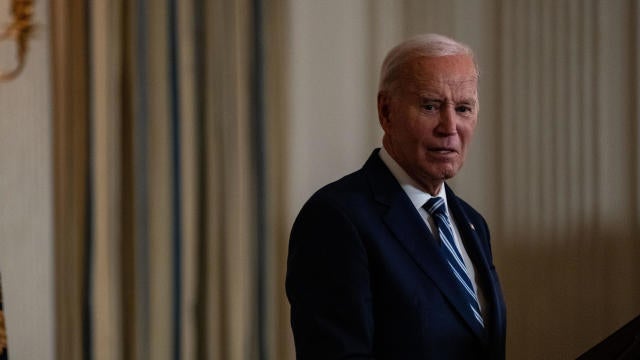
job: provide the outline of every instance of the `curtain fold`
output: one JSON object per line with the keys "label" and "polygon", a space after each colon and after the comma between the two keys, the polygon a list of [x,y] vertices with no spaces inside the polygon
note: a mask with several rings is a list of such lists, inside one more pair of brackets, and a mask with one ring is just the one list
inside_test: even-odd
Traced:
{"label": "curtain fold", "polygon": [[50,8],[52,41],[54,45],[52,51],[53,95],[53,147],[52,151],[54,178],[54,224],[55,292],[55,312],[56,356],[60,359],[78,360],[86,357],[86,346],[90,339],[85,330],[90,320],[87,314],[89,298],[87,263],[91,241],[90,232],[90,192],[89,96],[87,31],[75,31],[75,29],[89,29],[85,13],[88,4],[83,1],[73,2],[62,0],[52,3]]}

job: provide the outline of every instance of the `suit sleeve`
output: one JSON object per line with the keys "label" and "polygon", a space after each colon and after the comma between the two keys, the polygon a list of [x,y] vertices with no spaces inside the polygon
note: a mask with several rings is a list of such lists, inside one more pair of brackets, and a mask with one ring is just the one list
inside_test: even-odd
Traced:
{"label": "suit sleeve", "polygon": [[286,281],[286,290],[291,306],[291,321],[298,360],[323,359],[373,359],[372,353],[373,331],[372,301],[367,253],[359,232],[346,215],[334,202],[315,196],[304,206],[294,224],[290,237]]}

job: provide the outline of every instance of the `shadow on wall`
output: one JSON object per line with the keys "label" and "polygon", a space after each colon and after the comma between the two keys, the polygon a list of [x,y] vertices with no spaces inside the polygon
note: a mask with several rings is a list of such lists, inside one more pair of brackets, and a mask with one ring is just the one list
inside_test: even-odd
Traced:
{"label": "shadow on wall", "polygon": [[508,306],[508,318],[507,359],[573,359],[601,341],[640,313],[640,267],[637,260],[640,254],[640,246],[632,234],[625,234],[620,231],[602,231],[591,234],[567,234],[560,236],[542,232],[513,233],[501,239],[493,239],[494,255]]}

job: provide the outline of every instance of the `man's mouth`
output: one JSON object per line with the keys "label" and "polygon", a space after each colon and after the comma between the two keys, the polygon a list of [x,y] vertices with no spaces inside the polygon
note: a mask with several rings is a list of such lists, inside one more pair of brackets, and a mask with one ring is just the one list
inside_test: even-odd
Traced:
{"label": "man's mouth", "polygon": [[431,147],[433,148],[429,148],[429,151],[434,153],[446,155],[446,154],[457,153],[457,152],[454,148],[442,147]]}

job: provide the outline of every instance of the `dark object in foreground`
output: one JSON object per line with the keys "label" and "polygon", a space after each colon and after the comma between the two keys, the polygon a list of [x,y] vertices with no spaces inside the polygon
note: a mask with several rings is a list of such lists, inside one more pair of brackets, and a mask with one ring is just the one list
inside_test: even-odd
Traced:
{"label": "dark object in foreground", "polygon": [[640,359],[640,316],[638,316],[585,353],[580,356],[577,360],[636,360]]}

